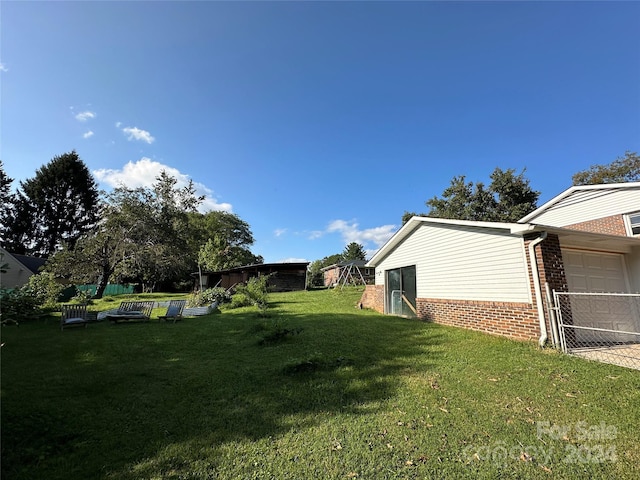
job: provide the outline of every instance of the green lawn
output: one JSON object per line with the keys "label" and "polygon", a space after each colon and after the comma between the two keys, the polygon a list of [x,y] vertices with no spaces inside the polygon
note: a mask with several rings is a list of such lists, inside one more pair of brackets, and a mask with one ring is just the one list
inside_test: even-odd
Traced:
{"label": "green lawn", "polygon": [[56,319],[2,328],[2,479],[213,479],[558,478],[640,478],[640,372],[538,350],[535,345],[356,309],[359,290],[271,294],[268,319],[259,317],[255,309],[224,310],[222,314],[186,319],[182,322],[111,325],[105,322],[60,332]]}

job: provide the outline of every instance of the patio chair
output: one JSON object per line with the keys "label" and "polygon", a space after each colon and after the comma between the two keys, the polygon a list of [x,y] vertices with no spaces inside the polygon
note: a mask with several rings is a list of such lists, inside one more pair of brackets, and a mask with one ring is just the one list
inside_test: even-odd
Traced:
{"label": "patio chair", "polygon": [[178,320],[182,320],[182,315],[186,304],[186,300],[171,300],[167,309],[166,315],[158,316],[159,320],[163,320],[166,321],[172,319],[174,324]]}
{"label": "patio chair", "polygon": [[107,313],[106,318],[115,324],[122,322],[148,322],[151,316],[152,311],[154,307],[154,301],[129,301],[127,302],[122,302],[116,311]]}
{"label": "patio chair", "polygon": [[61,306],[61,319],[60,323],[61,331],[66,327],[83,325],[85,328],[89,322],[87,314],[87,305],[66,304]]}

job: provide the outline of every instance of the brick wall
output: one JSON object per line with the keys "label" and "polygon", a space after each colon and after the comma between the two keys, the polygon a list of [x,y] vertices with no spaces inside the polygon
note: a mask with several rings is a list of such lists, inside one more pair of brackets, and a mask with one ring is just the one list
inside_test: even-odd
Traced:
{"label": "brick wall", "polygon": [[333,286],[338,281],[340,273],[340,268],[338,267],[334,267],[334,268],[326,270],[323,273],[323,277],[324,285],[327,286]]}
{"label": "brick wall", "polygon": [[582,231],[591,232],[614,235],[626,236],[628,235],[626,229],[623,215],[615,215],[598,219],[565,226],[565,228]]}
{"label": "brick wall", "polygon": [[372,309],[380,313],[384,313],[384,285],[367,285],[363,294],[361,298],[360,303],[363,308],[367,308]]}
{"label": "brick wall", "polygon": [[442,299],[431,299],[417,298],[417,309],[420,318],[437,323],[464,328],[521,340],[533,340],[539,337],[539,325],[535,305],[527,303],[496,302]]}

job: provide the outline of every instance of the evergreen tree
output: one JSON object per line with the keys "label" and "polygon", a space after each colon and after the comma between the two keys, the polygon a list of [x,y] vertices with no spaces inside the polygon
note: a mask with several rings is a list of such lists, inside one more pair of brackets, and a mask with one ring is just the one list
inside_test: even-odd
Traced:
{"label": "evergreen tree", "polygon": [[356,260],[366,260],[366,253],[363,246],[355,242],[352,242],[346,246],[341,256],[342,261],[345,262]]}
{"label": "evergreen tree", "polygon": [[14,218],[14,212],[13,214],[15,198],[11,191],[11,185],[13,181],[5,172],[3,163],[0,159],[0,243],[5,246],[6,233],[10,223]]}
{"label": "evergreen tree", "polygon": [[64,242],[72,249],[79,237],[95,226],[97,220],[98,190],[95,181],[88,169],[76,152],[72,152],[55,157],[46,165],[37,170],[35,177],[20,183],[21,188],[17,194],[14,213],[16,217],[9,224],[6,235],[6,244],[15,251],[37,256],[47,257],[61,248]]}

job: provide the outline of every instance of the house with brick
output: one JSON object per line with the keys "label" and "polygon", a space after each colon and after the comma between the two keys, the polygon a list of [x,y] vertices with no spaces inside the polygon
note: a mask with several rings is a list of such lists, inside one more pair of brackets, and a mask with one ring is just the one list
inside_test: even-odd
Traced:
{"label": "house with brick", "polygon": [[[366,264],[376,269],[374,285],[367,286],[361,300],[362,306],[388,314],[403,315],[518,339],[537,339],[542,345],[549,339],[552,326],[552,292],[599,292],[640,293],[640,182],[630,183],[571,187],[516,223],[480,222],[413,216]],[[623,330],[640,332],[640,319],[629,321],[626,316]],[[602,322],[611,323],[612,314],[601,315]]]}

